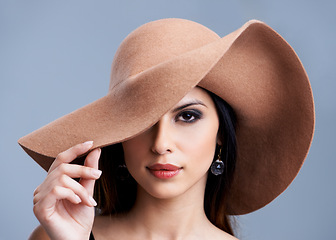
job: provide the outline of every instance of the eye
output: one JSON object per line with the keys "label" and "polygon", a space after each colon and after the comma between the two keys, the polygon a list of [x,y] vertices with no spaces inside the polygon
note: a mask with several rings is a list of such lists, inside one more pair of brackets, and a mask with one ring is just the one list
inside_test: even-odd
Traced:
{"label": "eye", "polygon": [[184,111],[180,113],[176,116],[176,121],[180,121],[188,123],[196,122],[195,121],[201,118],[202,114],[200,111],[196,110],[187,110],[189,111]]}

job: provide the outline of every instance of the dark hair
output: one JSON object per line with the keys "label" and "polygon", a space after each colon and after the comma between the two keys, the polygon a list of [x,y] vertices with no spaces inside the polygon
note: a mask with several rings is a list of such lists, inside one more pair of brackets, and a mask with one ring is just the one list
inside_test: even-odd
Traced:
{"label": "dark hair", "polygon": [[[236,141],[235,132],[236,118],[233,109],[224,100],[213,93],[206,90],[211,97],[216,107],[219,120],[219,136],[222,146],[216,146],[215,157],[216,159],[220,148],[222,148],[221,154],[221,158],[225,166],[223,175],[215,176],[209,171],[205,192],[204,205],[205,212],[208,218],[214,225],[228,233],[234,235],[230,220],[228,214],[228,207],[226,203],[227,196],[229,192],[232,179],[235,167],[236,153]],[[99,163],[99,168],[103,170],[102,176],[96,183],[94,196],[98,203],[98,207],[100,214],[105,215],[124,213],[130,210],[134,204],[136,196],[137,186],[136,182],[131,176],[125,177],[125,174],[128,174],[122,166],[124,163],[124,157],[122,145],[120,143],[102,148],[101,157]]]}
{"label": "dark hair", "polygon": [[231,106],[224,100],[213,93],[206,90],[214,101],[219,119],[219,132],[218,136],[223,146],[217,146],[215,156],[216,157],[221,147],[222,149],[221,154],[221,158],[224,163],[224,170],[223,174],[216,176],[209,171],[207,181],[205,192],[204,206],[206,215],[211,222],[219,228],[233,235],[234,233],[228,213],[230,206],[227,205],[227,197],[229,193],[233,177],[236,164],[237,147],[235,129],[236,131],[236,116]]}

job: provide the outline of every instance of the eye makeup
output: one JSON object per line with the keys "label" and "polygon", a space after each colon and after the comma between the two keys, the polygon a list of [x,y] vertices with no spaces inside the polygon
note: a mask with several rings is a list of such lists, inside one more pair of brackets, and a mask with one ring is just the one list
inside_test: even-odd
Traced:
{"label": "eye makeup", "polygon": [[192,123],[202,118],[203,117],[203,113],[200,111],[196,109],[187,109],[182,111],[176,115],[175,121],[181,121],[187,123]]}

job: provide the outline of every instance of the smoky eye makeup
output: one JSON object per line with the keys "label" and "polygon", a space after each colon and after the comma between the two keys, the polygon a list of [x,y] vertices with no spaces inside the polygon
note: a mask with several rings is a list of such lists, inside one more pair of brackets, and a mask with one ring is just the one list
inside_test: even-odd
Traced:
{"label": "smoky eye makeup", "polygon": [[193,99],[193,100],[174,109],[172,112],[176,114],[175,117],[175,121],[177,122],[188,123],[192,123],[202,118],[203,116],[203,112],[198,108],[203,107],[207,107],[203,102],[197,99]]}
{"label": "smoky eye makeup", "polygon": [[176,115],[175,120],[176,121],[181,121],[185,123],[192,123],[202,118],[203,117],[203,113],[200,110],[196,109],[186,109],[181,111]]}

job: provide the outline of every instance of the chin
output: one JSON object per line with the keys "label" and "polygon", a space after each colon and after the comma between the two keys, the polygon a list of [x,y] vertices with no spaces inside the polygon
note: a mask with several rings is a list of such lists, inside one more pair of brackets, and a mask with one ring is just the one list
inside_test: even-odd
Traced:
{"label": "chin", "polygon": [[182,189],[181,189],[176,186],[176,184],[169,184],[166,183],[162,184],[158,184],[155,186],[150,186],[142,187],[143,191],[144,191],[151,196],[155,198],[164,200],[165,199],[172,199],[177,197],[181,195],[186,191]]}
{"label": "chin", "polygon": [[180,181],[164,182],[166,181],[160,182],[148,182],[148,184],[140,184],[141,191],[145,192],[154,198],[159,199],[166,200],[188,195],[192,198],[199,196],[202,198],[204,197],[205,185],[206,185],[207,173],[195,182],[187,184],[186,181]]}

